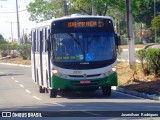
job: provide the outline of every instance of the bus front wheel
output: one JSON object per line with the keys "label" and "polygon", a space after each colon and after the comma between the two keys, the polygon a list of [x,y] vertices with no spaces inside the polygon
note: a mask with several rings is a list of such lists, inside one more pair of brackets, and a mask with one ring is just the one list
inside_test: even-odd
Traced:
{"label": "bus front wheel", "polygon": [[50,92],[50,98],[56,98],[57,94],[57,89],[51,89]]}
{"label": "bus front wheel", "polygon": [[102,87],[102,92],[104,96],[111,96],[111,86],[102,86],[101,89]]}

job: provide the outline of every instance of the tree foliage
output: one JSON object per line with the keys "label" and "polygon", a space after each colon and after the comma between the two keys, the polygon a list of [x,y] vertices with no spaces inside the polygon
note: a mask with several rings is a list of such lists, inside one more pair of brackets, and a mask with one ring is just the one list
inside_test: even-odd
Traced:
{"label": "tree foliage", "polygon": [[74,5],[75,9],[82,11],[83,14],[86,14],[91,15],[92,13],[92,5],[94,5],[94,14],[97,15],[103,15],[105,16],[109,6],[114,4],[115,2],[115,0],[93,0],[93,2],[92,4],[92,0],[70,0],[70,2]]}
{"label": "tree foliage", "polygon": [[7,43],[1,34],[0,35],[0,44],[4,44]]}
{"label": "tree foliage", "polygon": [[32,3],[31,1],[27,7],[28,12],[31,13],[30,20],[33,21],[41,22],[42,21],[48,20],[54,17],[59,17],[63,15],[63,6],[62,2],[64,1],[61,0],[34,0]]}
{"label": "tree foliage", "polygon": [[2,35],[0,33],[0,39],[4,39]]}
{"label": "tree foliage", "polygon": [[152,20],[151,25],[152,23],[152,29],[158,31],[160,31],[160,15],[156,17]]}
{"label": "tree foliage", "polygon": [[[148,28],[149,27],[151,26],[151,22],[154,17],[154,0],[140,0],[139,3],[138,7],[139,7],[138,11],[134,14],[134,18],[136,22],[141,22],[146,24]],[[157,15],[160,11],[160,0],[156,0],[155,7],[156,11],[155,15]]]}
{"label": "tree foliage", "polygon": [[[67,2],[68,8],[68,13],[71,14],[76,13],[92,15],[92,5],[94,5],[94,14],[96,15],[100,15],[104,16],[109,15],[107,16],[112,16],[115,21],[116,31],[124,38],[126,38],[127,31],[126,26],[126,0],[68,0],[68,4]],[[39,22],[42,21],[50,19],[54,17],[54,18],[61,17],[64,15],[64,0],[34,0],[32,3],[31,1],[27,8],[29,13],[31,13],[30,20]],[[133,23],[141,23],[146,24],[148,28],[150,27],[152,18],[153,18],[153,10],[154,4],[153,0],[135,0],[137,1],[131,0],[132,11],[133,17]],[[160,0],[156,0],[156,8],[157,13],[158,13],[160,6],[159,7]],[[136,29],[134,30],[137,31],[139,31],[140,27],[135,26]],[[135,32],[135,36],[136,35],[138,34]]]}
{"label": "tree foliage", "polygon": [[[61,17],[64,15],[64,0],[35,0],[31,2],[30,2],[27,8],[28,12],[30,12],[31,13],[30,20],[39,22],[42,21],[50,19],[54,17],[54,18]],[[97,15],[104,15],[102,16],[108,15],[113,16],[114,19],[125,20],[126,12],[126,0],[93,0],[94,2],[94,14]],[[154,15],[154,1],[152,0],[131,0],[132,11],[133,17],[133,21],[135,22],[142,23],[146,24],[148,28],[151,26],[151,20],[153,19]],[[78,13],[82,14],[86,14],[91,15],[92,13],[92,0],[68,0],[68,8],[69,14]],[[160,11],[160,0],[156,0],[155,9],[156,7],[156,16]]]}

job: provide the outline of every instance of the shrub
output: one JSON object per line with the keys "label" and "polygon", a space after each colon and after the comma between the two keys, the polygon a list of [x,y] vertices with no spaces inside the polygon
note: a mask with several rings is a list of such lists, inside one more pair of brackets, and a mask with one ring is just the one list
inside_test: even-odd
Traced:
{"label": "shrub", "polygon": [[2,57],[6,57],[7,55],[16,56],[16,53],[13,52],[16,51],[17,47],[17,45],[11,44],[0,44],[0,48],[1,54]]}
{"label": "shrub", "polygon": [[28,59],[29,61],[31,58],[31,45],[29,44],[23,44],[25,45],[20,45],[18,46],[18,50],[20,55],[24,60]]}
{"label": "shrub", "polygon": [[9,55],[11,49],[10,46],[11,48],[10,44],[0,44],[0,49],[2,58],[3,57],[7,57],[5,56]]}
{"label": "shrub", "polygon": [[145,49],[141,49],[137,51],[136,50],[135,56],[139,59],[142,69],[142,71],[144,75],[148,75],[149,73],[148,64],[147,66],[146,59],[146,55],[147,51]]}
{"label": "shrub", "polygon": [[154,73],[155,77],[160,77],[160,73],[159,75],[160,71],[160,48],[150,48],[149,50],[148,48],[146,55],[147,61],[150,71]]}

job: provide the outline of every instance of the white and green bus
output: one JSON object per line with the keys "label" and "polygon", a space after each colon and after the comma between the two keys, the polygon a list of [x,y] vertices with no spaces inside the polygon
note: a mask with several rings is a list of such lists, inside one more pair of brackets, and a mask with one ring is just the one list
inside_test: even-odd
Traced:
{"label": "white and green bus", "polygon": [[68,17],[64,17],[43,22],[38,24],[33,28],[31,32],[32,46],[31,54],[32,68],[32,78],[39,86],[39,92],[44,93],[45,91],[49,92],[50,97],[56,97],[59,90],[71,90],[90,91],[96,91],[97,89],[101,89],[104,96],[111,96],[111,86],[117,86],[117,75],[116,70],[117,58],[117,54],[116,50],[118,46],[120,40],[117,34],[115,34],[113,20],[111,17],[97,16],[81,16],[83,15],[73,16],[72,15]]}

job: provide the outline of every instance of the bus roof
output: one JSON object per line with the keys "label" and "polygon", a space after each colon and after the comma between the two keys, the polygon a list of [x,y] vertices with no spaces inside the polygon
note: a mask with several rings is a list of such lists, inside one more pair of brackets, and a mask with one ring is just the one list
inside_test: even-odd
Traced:
{"label": "bus roof", "polygon": [[69,16],[60,17],[62,18],[58,18],[54,19],[56,18],[49,20],[38,23],[37,23],[30,29],[42,28],[40,27],[50,26],[53,21],[64,20],[72,19],[81,18],[98,18],[109,19],[113,21],[113,18],[109,16],[95,16],[83,15],[77,14],[73,14]]}
{"label": "bus roof", "polygon": [[34,23],[36,24],[32,26],[31,29],[34,29],[46,26],[50,26],[53,20],[54,21],[56,19],[50,19],[52,20],[42,21],[44,22]]}
{"label": "bus roof", "polygon": [[74,15],[66,16],[59,18],[58,18],[53,21],[62,20],[68,19],[81,18],[98,18],[109,19],[113,21],[113,18],[109,16],[94,16],[84,15],[76,14],[72,14]]}

